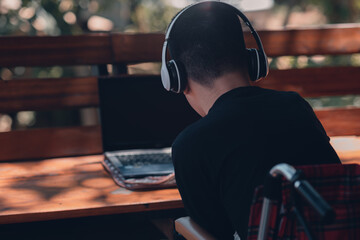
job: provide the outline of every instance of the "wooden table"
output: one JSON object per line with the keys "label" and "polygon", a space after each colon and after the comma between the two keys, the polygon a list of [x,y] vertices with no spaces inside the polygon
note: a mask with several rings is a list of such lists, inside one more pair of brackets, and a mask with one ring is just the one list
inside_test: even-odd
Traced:
{"label": "wooden table", "polygon": [[139,212],[158,210],[174,209],[183,207],[181,199],[177,189],[170,189],[136,192],[127,190],[116,185],[101,164],[103,157],[102,155],[49,159],[38,161],[22,162],[0,163],[0,224],[39,221],[111,214]]}
{"label": "wooden table", "polygon": [[[82,217],[112,214],[144,212],[148,211],[178,209],[183,208],[181,198],[177,189],[169,189],[146,191],[130,191],[116,185],[110,176],[104,169],[101,163],[103,155],[91,155],[93,156],[71,157],[41,160],[37,161],[0,163],[0,224],[39,221]],[[343,163],[360,163],[360,138],[332,138],[332,143]]]}

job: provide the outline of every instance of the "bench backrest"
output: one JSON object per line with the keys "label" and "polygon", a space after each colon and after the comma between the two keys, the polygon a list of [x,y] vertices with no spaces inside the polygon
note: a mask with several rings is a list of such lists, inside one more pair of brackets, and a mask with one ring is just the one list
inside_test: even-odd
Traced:
{"label": "bench backrest", "polygon": [[[0,80],[0,113],[12,113],[20,111],[29,111],[83,108],[81,107],[98,107],[97,80],[98,75],[107,75],[107,65],[111,64],[113,68],[113,74],[128,74],[127,68],[129,64],[153,62],[161,62],[161,50],[164,38],[164,34],[95,34],[91,35],[48,37],[0,37],[0,67],[11,67],[22,66],[35,67],[78,65],[87,65],[96,66],[97,71],[94,75],[86,77],[69,77],[65,78]],[[19,130],[0,133],[0,161],[8,160],[29,159],[95,154],[102,152],[100,125],[86,126],[63,127]],[[336,55],[360,53],[360,25],[332,25],[319,28],[278,30],[279,31],[258,31],[266,51],[269,57],[289,56]],[[298,92],[304,97],[335,96],[360,94],[360,68],[351,66],[333,66],[329,67],[277,70],[271,70],[267,79],[257,84],[264,87],[282,90],[293,90]],[[360,135],[360,108],[339,108],[315,111],[330,136]],[[254,47],[255,43],[249,33],[244,33],[248,47]]]}

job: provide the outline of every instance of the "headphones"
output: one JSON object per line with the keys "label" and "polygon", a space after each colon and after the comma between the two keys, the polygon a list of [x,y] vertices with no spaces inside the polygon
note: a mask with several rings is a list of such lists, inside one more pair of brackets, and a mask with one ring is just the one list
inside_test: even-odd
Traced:
{"label": "headphones", "polygon": [[262,43],[256,31],[255,31],[247,17],[238,9],[226,3],[215,1],[206,1],[204,2],[196,3],[185,8],[178,13],[173,19],[169,25],[165,37],[165,41],[163,45],[162,54],[162,58],[161,75],[162,83],[164,87],[167,91],[172,91],[176,93],[180,93],[184,91],[187,82],[185,70],[181,64],[177,64],[175,60],[173,59],[166,61],[167,52],[169,43],[168,42],[171,31],[177,19],[187,10],[192,7],[200,4],[209,3],[225,5],[226,6],[237,14],[245,23],[249,28],[257,44],[258,49],[250,48],[252,49],[246,49],[248,56],[248,70],[251,81],[256,81],[264,77],[268,74],[269,69],[267,57],[264,51]]}

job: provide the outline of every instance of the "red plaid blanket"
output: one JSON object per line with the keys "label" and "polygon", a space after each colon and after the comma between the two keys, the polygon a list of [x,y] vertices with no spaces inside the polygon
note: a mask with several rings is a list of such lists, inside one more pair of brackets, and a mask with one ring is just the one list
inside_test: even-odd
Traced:
{"label": "red plaid blanket", "polygon": [[[322,240],[324,239],[329,240],[339,239],[344,240],[356,240],[360,239],[360,165],[350,164],[352,165],[319,165],[295,167],[301,169],[304,173],[305,178],[331,206],[334,209],[336,216],[335,220],[330,224],[324,224],[314,209],[303,200],[301,204],[301,211],[315,239]],[[272,208],[271,215],[271,225],[269,229],[269,235],[268,239],[273,239],[283,240],[292,239],[303,240],[308,239],[302,227],[291,212],[291,188],[289,182],[283,182],[282,187],[282,200],[277,202]],[[262,196],[263,188],[260,187],[256,189],[250,215],[248,235],[248,240],[252,240],[257,238],[258,229],[260,221],[263,197]]]}

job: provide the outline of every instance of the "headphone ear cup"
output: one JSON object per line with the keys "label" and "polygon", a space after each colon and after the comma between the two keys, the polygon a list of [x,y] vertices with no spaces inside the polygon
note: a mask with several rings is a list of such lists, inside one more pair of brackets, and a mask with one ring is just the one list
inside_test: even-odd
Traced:
{"label": "headphone ear cup", "polygon": [[182,63],[177,62],[174,60],[170,60],[167,64],[167,68],[169,73],[170,85],[170,90],[174,92],[178,93],[182,92],[186,88],[187,78],[186,72],[184,67],[182,64]]}
{"label": "headphone ear cup", "polygon": [[259,77],[259,70],[260,72],[259,65],[259,55],[257,49],[253,49],[246,49],[248,54],[248,71],[250,78],[251,81],[256,81]]}

